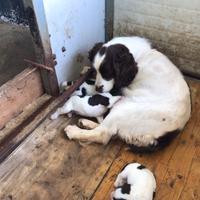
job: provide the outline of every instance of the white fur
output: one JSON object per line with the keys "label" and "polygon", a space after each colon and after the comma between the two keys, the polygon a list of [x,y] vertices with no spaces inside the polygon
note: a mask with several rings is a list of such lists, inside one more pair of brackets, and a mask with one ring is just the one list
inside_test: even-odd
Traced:
{"label": "white fur", "polygon": [[153,193],[155,192],[156,188],[156,181],[152,172],[146,168],[142,169],[138,169],[138,167],[142,164],[136,163],[132,163],[128,165],[127,165],[123,171],[118,175],[116,180],[114,184],[115,187],[119,187],[126,183],[131,185],[131,189],[129,194],[124,194],[121,192],[121,188],[116,188],[116,189],[111,195],[111,199],[115,198],[118,199],[122,198],[128,200],[152,200],[153,198]]}
{"label": "white fur", "polygon": [[[117,135],[128,143],[140,146],[146,146],[150,144],[156,144],[156,139],[166,133],[174,130],[183,128],[190,117],[191,109],[190,94],[189,89],[182,75],[175,65],[164,55],[156,50],[151,48],[149,41],[143,38],[135,37],[122,37],[118,38],[115,38],[103,46],[109,46],[112,44],[122,44],[126,46],[133,55],[138,65],[138,72],[132,83],[127,87],[122,90],[124,98],[116,104],[114,106],[108,115],[98,127],[92,130],[86,130],[73,126],[69,126],[65,129],[68,136],[72,139],[82,139],[90,141],[96,141],[102,143],[107,143],[113,135]],[[95,59],[95,62],[98,62],[98,58],[102,63],[102,59],[98,55]],[[103,83],[104,80],[97,80]],[[97,68],[97,77],[99,72]],[[107,88],[104,84],[103,88]]]}
{"label": "white fur", "polygon": [[104,113],[116,103],[121,97],[122,96],[113,96],[109,93],[104,93],[100,95],[110,98],[109,99],[109,104],[108,106],[100,105],[102,104],[92,106],[88,104],[88,101],[91,96],[80,97],[78,96],[71,96],[67,102],[60,108],[57,109],[56,112],[51,115],[51,119],[53,120],[58,118],[60,116],[58,115],[67,114],[74,112],[82,116],[89,117],[96,117],[98,121],[102,121],[102,117]]}

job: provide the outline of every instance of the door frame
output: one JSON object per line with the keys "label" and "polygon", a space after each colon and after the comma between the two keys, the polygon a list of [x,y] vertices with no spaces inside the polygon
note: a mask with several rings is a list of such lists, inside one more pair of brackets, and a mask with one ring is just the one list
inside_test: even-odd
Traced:
{"label": "door frame", "polygon": [[44,10],[43,4],[43,0],[22,0],[24,5],[24,11],[29,25],[31,34],[33,38],[36,55],[36,60],[34,62],[45,65],[52,69],[53,72],[49,71],[45,69],[37,68],[37,66],[33,66],[28,64],[26,69],[4,84],[0,88],[0,130],[3,129],[7,122],[8,122],[13,118],[17,116],[21,112],[22,112],[24,107],[31,103],[40,96],[44,93],[46,93],[52,96],[59,96],[59,88],[57,78],[55,71],[55,59],[53,58],[48,31]]}
{"label": "door frame", "polygon": [[27,17],[29,21],[30,30],[35,42],[35,46],[37,59],[36,63],[37,62],[53,69],[53,73],[50,72],[45,69],[40,69],[43,85],[45,93],[46,93],[53,96],[58,96],[59,94],[59,89],[58,82],[55,70],[56,61],[54,55],[53,55],[50,43],[50,37],[47,24],[45,13],[44,9],[43,0],[24,0],[24,4],[27,16]]}

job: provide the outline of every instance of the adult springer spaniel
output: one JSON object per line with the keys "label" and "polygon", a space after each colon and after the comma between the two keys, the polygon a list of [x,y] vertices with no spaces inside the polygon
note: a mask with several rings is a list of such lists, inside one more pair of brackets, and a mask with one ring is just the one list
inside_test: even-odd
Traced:
{"label": "adult springer spaniel", "polygon": [[165,146],[169,143],[186,124],[190,117],[191,109],[190,94],[188,86],[180,72],[174,64],[164,55],[152,47],[148,40],[138,37],[119,37],[113,39],[105,44],[101,43],[96,44],[89,53],[89,58],[93,64],[93,68],[97,71],[95,84],[97,92],[121,91],[124,98],[117,102],[106,117],[101,124],[94,125],[93,121],[91,127],[89,121],[83,119],[79,122],[92,130],[83,129],[71,124],[64,129],[69,139],[74,139],[107,144],[112,136],[116,135],[129,144],[133,151],[153,151]]}

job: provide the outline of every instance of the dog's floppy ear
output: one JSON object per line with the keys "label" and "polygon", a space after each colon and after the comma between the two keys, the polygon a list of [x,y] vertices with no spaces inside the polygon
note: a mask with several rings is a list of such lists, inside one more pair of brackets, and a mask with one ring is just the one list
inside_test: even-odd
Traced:
{"label": "dog's floppy ear", "polygon": [[126,48],[122,50],[113,58],[113,66],[115,73],[115,88],[120,89],[120,88],[128,86],[133,80],[135,77],[138,71],[137,63],[135,61],[132,54],[131,54],[127,48]]}
{"label": "dog's floppy ear", "polygon": [[88,54],[88,58],[92,63],[96,54],[100,49],[103,45],[105,43],[101,42],[98,42],[100,43],[96,43],[92,49],[88,52],[89,56]]}

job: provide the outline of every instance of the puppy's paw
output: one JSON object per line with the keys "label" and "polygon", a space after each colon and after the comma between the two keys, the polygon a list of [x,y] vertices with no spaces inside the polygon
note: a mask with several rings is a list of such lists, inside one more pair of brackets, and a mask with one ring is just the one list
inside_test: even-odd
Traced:
{"label": "puppy's paw", "polygon": [[114,192],[115,194],[114,190],[112,193],[111,191],[110,199],[113,200],[114,196]]}
{"label": "puppy's paw", "polygon": [[123,185],[124,183],[123,179],[122,179],[118,176],[115,182],[114,183],[114,187],[118,187]]}
{"label": "puppy's paw", "polygon": [[72,113],[70,112],[71,113],[67,113],[68,118],[72,118]]}
{"label": "puppy's paw", "polygon": [[54,120],[58,118],[58,114],[56,112],[54,113],[50,116],[51,121],[52,120]]}
{"label": "puppy's paw", "polygon": [[69,125],[64,129],[65,133],[70,140],[75,139],[76,139],[79,131],[79,128],[77,126],[73,125]]}
{"label": "puppy's paw", "polygon": [[61,83],[60,86],[60,91],[63,92],[69,89],[74,83],[73,81],[65,81]]}

